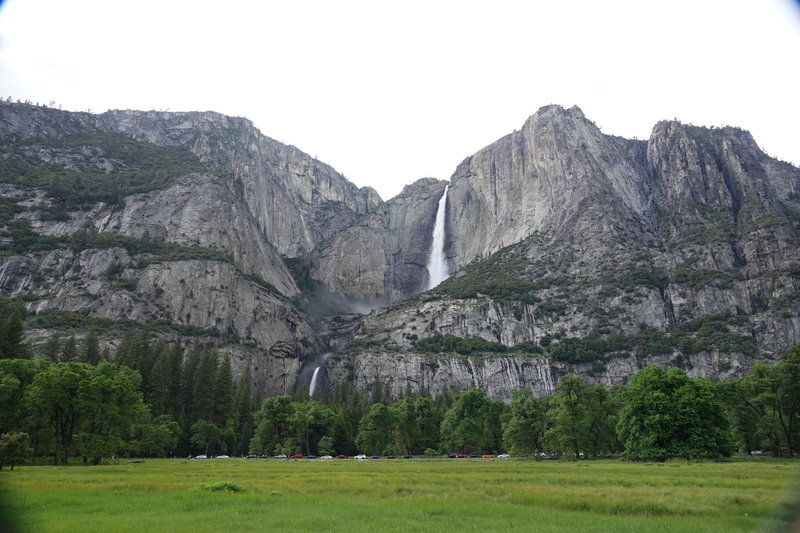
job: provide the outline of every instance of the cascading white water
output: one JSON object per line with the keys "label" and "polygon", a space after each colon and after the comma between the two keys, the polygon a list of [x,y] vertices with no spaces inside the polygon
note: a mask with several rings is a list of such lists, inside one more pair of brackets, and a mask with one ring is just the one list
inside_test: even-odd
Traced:
{"label": "cascading white water", "polygon": [[318,378],[320,370],[322,369],[327,359],[333,352],[326,352],[321,356],[320,365],[316,367],[311,378],[309,386],[309,397],[313,397],[315,390],[316,392]]}
{"label": "cascading white water", "polygon": [[446,220],[445,215],[447,198],[447,194],[449,187],[448,183],[439,202],[434,227],[432,239],[432,245],[427,267],[429,275],[429,281],[427,289],[432,289],[449,277],[449,271],[447,261],[444,250],[445,242],[445,228]]}
{"label": "cascading white water", "polygon": [[310,384],[309,391],[309,397],[313,397],[314,393],[316,389],[316,383],[318,374],[321,367],[318,367],[314,370]]}

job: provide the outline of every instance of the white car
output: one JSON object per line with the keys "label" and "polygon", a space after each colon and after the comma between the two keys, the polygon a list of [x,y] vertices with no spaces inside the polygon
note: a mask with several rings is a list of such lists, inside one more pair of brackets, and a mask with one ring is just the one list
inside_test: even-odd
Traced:
{"label": "white car", "polygon": [[500,454],[496,457],[500,458],[504,458],[503,459],[511,457],[510,456],[510,455],[506,453],[502,453],[504,454]]}
{"label": "white car", "polygon": [[330,460],[334,458],[330,455],[324,455],[319,458],[322,460]]}
{"label": "white car", "polygon": [[366,460],[367,458],[368,457],[364,454],[359,454],[354,457],[354,459],[359,460]]}
{"label": "white car", "polygon": [[216,459],[230,459],[230,456],[226,455],[219,455],[214,458]]}
{"label": "white car", "polygon": [[197,459],[207,459],[207,457],[208,456],[200,454],[202,455],[198,455],[194,458]]}

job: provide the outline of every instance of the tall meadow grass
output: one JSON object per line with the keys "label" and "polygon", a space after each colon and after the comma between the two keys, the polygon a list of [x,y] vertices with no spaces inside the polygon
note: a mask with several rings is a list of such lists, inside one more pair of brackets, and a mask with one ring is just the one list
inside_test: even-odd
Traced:
{"label": "tall meadow grass", "polygon": [[[771,517],[797,467],[795,462],[771,460],[704,463],[673,462],[657,464],[604,461],[569,462],[516,460],[451,460],[295,461],[230,459],[201,461],[171,460],[148,460],[144,464],[58,467],[38,466],[0,472],[0,506],[19,532],[268,531],[630,531],[692,532],[699,531],[755,531]],[[244,491],[207,490],[211,486],[238,486]]]}

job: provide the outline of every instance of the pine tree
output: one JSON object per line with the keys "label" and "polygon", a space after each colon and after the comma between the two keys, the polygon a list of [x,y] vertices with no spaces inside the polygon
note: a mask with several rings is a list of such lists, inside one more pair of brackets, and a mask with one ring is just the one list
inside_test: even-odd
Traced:
{"label": "pine tree", "polygon": [[55,333],[46,341],[42,347],[41,351],[41,355],[48,357],[52,361],[58,361],[61,350],[61,338],[59,334]]}
{"label": "pine tree", "polygon": [[123,338],[117,350],[115,362],[139,371],[145,384],[149,382],[149,375],[155,360],[153,348],[150,344],[150,335],[148,331],[141,331],[137,332],[129,332]]}
{"label": "pine tree", "polygon": [[252,389],[251,379],[249,367],[246,367],[240,379],[236,390],[235,401],[235,410],[236,422],[235,431],[237,439],[237,445],[236,454],[245,454],[248,450],[253,431],[253,412]]}
{"label": "pine tree", "polygon": [[181,412],[183,392],[182,375],[182,367],[183,351],[179,343],[171,345],[157,343],[156,348],[157,357],[150,374],[150,378],[147,389],[149,394],[147,402],[155,416],[168,414],[177,419]]}
{"label": "pine tree", "polygon": [[100,362],[100,354],[99,343],[97,335],[96,328],[92,327],[90,330],[88,335],[84,340],[81,355],[81,360],[90,364],[95,365]]}
{"label": "pine tree", "polygon": [[15,359],[30,359],[30,351],[27,345],[24,341],[23,332],[24,334],[24,326],[19,313],[13,312],[3,323],[0,329],[0,358]]}
{"label": "pine tree", "polygon": [[187,417],[187,422],[194,419],[194,391],[195,377],[197,373],[203,353],[202,349],[196,344],[188,353],[182,365],[180,383],[181,383],[180,402],[179,412]]}
{"label": "pine tree", "polygon": [[179,417],[181,404],[180,403],[182,375],[183,349],[179,343],[175,343],[168,352],[169,368],[169,377],[167,403],[168,412],[175,418]]}
{"label": "pine tree", "polygon": [[77,344],[74,337],[70,337],[64,344],[60,356],[60,361],[65,362],[77,361],[78,357],[78,351]]}
{"label": "pine tree", "polygon": [[226,356],[219,365],[218,364],[214,385],[213,421],[220,427],[225,426],[228,420],[233,414],[234,399],[233,390],[233,382],[230,358]]}
{"label": "pine tree", "polygon": [[217,378],[218,354],[214,349],[207,347],[200,350],[199,363],[194,374],[192,398],[193,402],[191,407],[193,420],[198,420],[213,421],[215,412],[214,404],[216,400],[214,396],[215,390],[214,384]]}
{"label": "pine tree", "polygon": [[172,377],[170,374],[170,357],[171,351],[164,350],[159,353],[151,371],[148,385],[149,395],[144,399],[150,408],[153,416],[159,416],[169,412],[168,406],[170,391],[170,382]]}
{"label": "pine tree", "polygon": [[159,361],[165,359],[171,347],[163,340],[157,340],[156,342],[147,345],[147,349],[142,358],[143,363],[146,368],[139,370],[142,375],[142,390],[146,404],[151,404],[154,392],[153,385],[158,379],[154,374],[158,371],[163,370],[156,368]]}

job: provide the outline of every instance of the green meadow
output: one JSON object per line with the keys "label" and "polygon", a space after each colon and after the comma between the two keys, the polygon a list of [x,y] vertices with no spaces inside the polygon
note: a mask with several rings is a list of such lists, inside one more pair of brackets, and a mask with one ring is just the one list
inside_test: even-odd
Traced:
{"label": "green meadow", "polygon": [[[484,459],[348,460],[198,460],[164,459],[135,464],[116,464],[96,466],[26,466],[0,473],[0,505],[13,530],[24,532],[112,532],[173,531],[209,532],[232,531],[422,531],[611,531],[708,532],[757,531],[764,528],[780,502],[794,496],[788,488],[796,474],[797,462],[766,459],[745,461],[641,463],[596,460],[577,462]],[[230,482],[243,491],[209,490],[217,482]]]}

